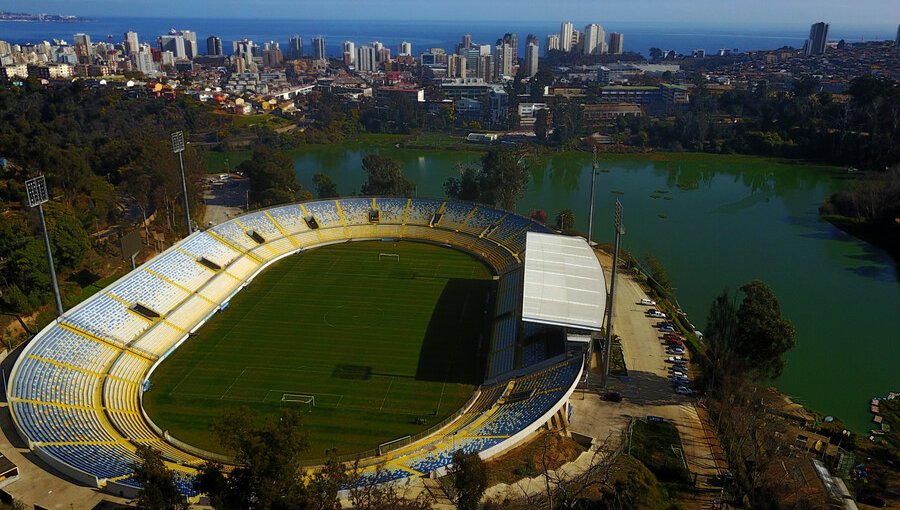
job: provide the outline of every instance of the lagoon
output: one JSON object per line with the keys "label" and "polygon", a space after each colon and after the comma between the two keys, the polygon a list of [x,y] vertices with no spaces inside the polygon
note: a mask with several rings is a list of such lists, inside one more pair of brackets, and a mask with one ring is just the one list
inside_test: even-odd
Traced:
{"label": "lagoon", "polygon": [[[900,335],[890,319],[897,316],[900,294],[898,267],[885,251],[848,235],[818,218],[817,209],[823,198],[839,187],[846,174],[837,168],[755,157],[654,153],[642,155],[600,156],[596,190],[594,240],[611,243],[613,203],[619,198],[623,206],[626,231],[621,247],[640,257],[651,252],[664,263],[677,289],[677,301],[701,330],[711,301],[724,289],[734,290],[754,278],[767,282],[778,295],[785,314],[797,329],[797,345],[788,355],[785,373],[775,384],[792,397],[818,411],[841,418],[854,432],[865,433],[871,426],[867,399],[900,389]],[[295,153],[295,167],[303,187],[313,190],[312,175],[320,171],[333,177],[341,194],[357,193],[363,182],[362,157],[373,151],[399,159],[406,177],[416,182],[418,196],[443,196],[442,182],[457,172],[458,165],[478,162],[479,152],[402,149],[387,143],[365,141],[306,147]],[[517,208],[521,214],[536,208],[545,210],[551,219],[565,206],[575,211],[578,229],[587,231],[591,156],[583,152],[553,153],[533,161],[530,186]]]}

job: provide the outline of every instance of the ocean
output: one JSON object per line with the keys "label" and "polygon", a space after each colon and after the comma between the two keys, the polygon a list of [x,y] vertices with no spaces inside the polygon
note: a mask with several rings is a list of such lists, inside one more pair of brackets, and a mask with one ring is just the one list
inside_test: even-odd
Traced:
{"label": "ocean", "polygon": [[[205,39],[212,34],[222,38],[226,54],[230,53],[232,41],[247,38],[259,43],[277,40],[286,51],[288,39],[294,34],[301,34],[307,55],[311,52],[311,37],[318,35],[325,36],[327,53],[331,56],[339,56],[342,41],[349,40],[363,45],[379,40],[395,54],[401,41],[411,42],[415,56],[431,47],[440,47],[450,52],[466,33],[472,34],[474,43],[492,44],[507,32],[517,33],[519,43],[519,55],[524,56],[525,37],[530,33],[537,35],[543,50],[548,34],[560,32],[559,21],[461,22],[432,20],[412,21],[386,21],[279,19],[122,18],[105,17],[90,21],[69,23],[23,22],[0,22],[0,39],[12,43],[36,43],[44,40],[63,39],[71,44],[74,33],[88,33],[94,42],[107,41],[111,35],[113,42],[121,42],[125,31],[137,31],[140,41],[155,44],[156,37],[174,28],[197,31],[200,53],[206,53]],[[624,33],[624,49],[647,55],[651,47],[688,54],[695,49],[704,49],[709,53],[725,48],[741,51],[775,49],[785,46],[800,48],[809,32],[809,23],[785,24],[774,26],[747,26],[738,24],[621,22],[601,22],[607,34],[611,32]],[[845,39],[850,42],[894,39],[896,26],[886,25],[869,27],[844,27],[832,25],[829,40]],[[574,23],[579,30],[587,23]]]}

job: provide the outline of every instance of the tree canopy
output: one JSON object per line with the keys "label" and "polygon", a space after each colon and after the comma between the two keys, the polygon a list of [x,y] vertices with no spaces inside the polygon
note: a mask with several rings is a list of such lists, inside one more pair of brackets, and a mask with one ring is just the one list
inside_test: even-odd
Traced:
{"label": "tree canopy", "polygon": [[513,211],[518,201],[527,189],[529,178],[528,170],[521,162],[520,155],[511,149],[500,147],[492,147],[482,158],[480,168],[466,167],[460,168],[460,177],[450,177],[444,184],[445,193],[451,198],[462,200],[475,201],[487,204],[507,210]]}
{"label": "tree canopy", "polygon": [[451,467],[447,470],[455,491],[455,503],[460,510],[477,510],[480,501],[487,487],[487,467],[477,452],[466,453],[462,450],[458,450],[453,454]]}
{"label": "tree canopy", "polygon": [[778,378],[784,369],[783,355],[795,345],[795,330],[790,321],[783,317],[778,299],[773,290],[762,281],[754,280],[739,288],[743,298],[738,306],[737,296],[731,297],[727,290],[717,297],[710,308],[705,337],[710,349],[710,359],[713,366],[714,384],[725,385],[730,380],[766,380]]}
{"label": "tree canopy", "polygon": [[412,197],[415,189],[415,184],[404,177],[398,161],[390,157],[371,154],[363,158],[362,167],[367,175],[367,181],[363,185],[360,192],[364,195],[381,195],[407,197]]}
{"label": "tree canopy", "polygon": [[186,499],[175,484],[175,476],[173,472],[167,469],[159,452],[145,445],[138,444],[136,453],[140,461],[132,464],[134,480],[142,485],[135,502],[138,508],[150,510],[179,510],[189,508]]}
{"label": "tree canopy", "polygon": [[246,408],[228,409],[221,419],[213,424],[212,428],[223,446],[232,453],[238,465],[226,479],[216,464],[206,464],[197,480],[196,488],[210,495],[211,500],[219,504],[221,509],[257,508],[282,509],[309,508],[309,493],[301,478],[301,465],[300,454],[308,448],[307,434],[302,428],[302,412],[292,409],[286,409],[276,418],[261,421],[255,413]]}
{"label": "tree canopy", "polygon": [[250,180],[250,198],[252,202],[264,206],[290,202],[302,197],[301,187],[297,181],[292,159],[286,153],[272,149],[262,144],[254,148],[252,158],[241,163],[238,167]]}

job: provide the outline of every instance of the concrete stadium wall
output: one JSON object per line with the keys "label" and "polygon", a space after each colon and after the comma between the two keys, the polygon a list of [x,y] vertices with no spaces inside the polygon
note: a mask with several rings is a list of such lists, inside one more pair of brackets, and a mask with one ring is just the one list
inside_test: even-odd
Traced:
{"label": "concrete stadium wall", "polygon": [[49,464],[56,470],[65,475],[89,486],[97,488],[101,488],[101,481],[95,476],[73,467],[66,463],[58,459],[54,456],[46,452],[41,447],[37,447],[32,449],[38,457]]}

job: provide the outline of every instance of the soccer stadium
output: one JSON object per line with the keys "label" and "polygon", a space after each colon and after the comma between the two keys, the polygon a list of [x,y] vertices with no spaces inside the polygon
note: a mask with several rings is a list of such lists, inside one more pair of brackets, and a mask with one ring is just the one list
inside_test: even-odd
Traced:
{"label": "soccer stadium", "polygon": [[355,197],[285,205],[252,212],[192,234],[58,318],[24,347],[10,374],[7,395],[15,427],[31,451],[57,471],[83,484],[130,498],[140,486],[130,477],[137,444],[155,448],[178,474],[182,491],[193,497],[190,481],[196,467],[208,460],[228,462],[227,452],[218,451],[207,427],[229,407],[244,406],[265,414],[290,405],[303,411],[310,442],[309,465],[315,466],[329,449],[362,462],[379,482],[442,474],[455,451],[478,452],[484,459],[503,452],[544,426],[565,427],[569,416],[568,400],[582,377],[591,332],[599,331],[606,306],[606,288],[600,264],[585,239],[563,236],[525,217],[483,205],[447,200]]}

